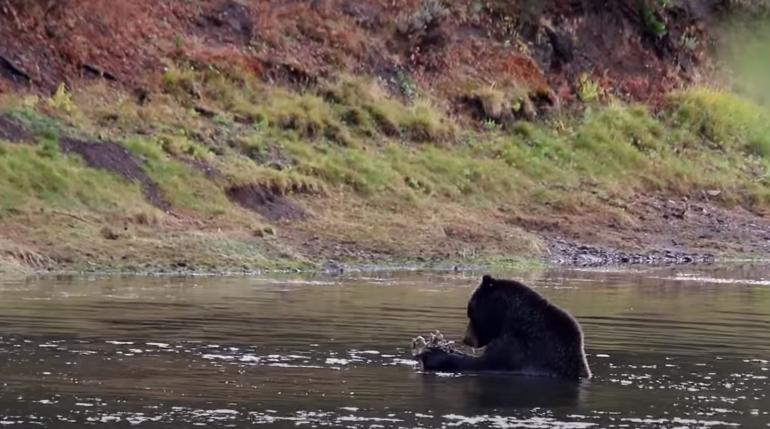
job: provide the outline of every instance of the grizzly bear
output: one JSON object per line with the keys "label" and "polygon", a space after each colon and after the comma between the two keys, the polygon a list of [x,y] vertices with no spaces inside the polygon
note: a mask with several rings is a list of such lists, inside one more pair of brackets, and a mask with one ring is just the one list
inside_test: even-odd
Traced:
{"label": "grizzly bear", "polygon": [[486,348],[478,358],[448,347],[429,347],[416,356],[425,370],[450,372],[473,371],[506,371],[526,375],[538,375],[569,379],[590,378],[591,374],[584,352],[583,334],[577,321],[569,314],[523,284],[512,280],[499,280],[486,275],[471,297],[467,309],[469,322],[463,343],[474,348]]}

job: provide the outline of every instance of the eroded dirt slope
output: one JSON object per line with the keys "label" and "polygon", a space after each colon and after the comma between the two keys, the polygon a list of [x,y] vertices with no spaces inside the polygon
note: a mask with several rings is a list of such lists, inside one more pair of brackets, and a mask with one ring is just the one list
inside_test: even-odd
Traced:
{"label": "eroded dirt slope", "polygon": [[586,74],[601,84],[602,90],[637,100],[655,100],[671,88],[696,80],[711,38],[706,30],[718,12],[718,2],[677,2],[663,9],[656,2],[551,0],[543,2],[394,0],[237,1],[233,0],[138,0],[129,2],[66,0],[0,1],[0,88],[7,90],[30,87],[51,92],[62,82],[72,83],[75,79],[104,77],[136,90],[140,95],[155,88],[166,63],[181,56],[211,63],[234,62],[270,81],[293,86],[312,85],[317,79],[343,72],[361,73],[379,77],[397,87],[403,75],[443,98],[449,104],[461,110],[463,91],[479,82],[500,86],[519,86],[552,101],[570,102],[578,95],[581,75]]}

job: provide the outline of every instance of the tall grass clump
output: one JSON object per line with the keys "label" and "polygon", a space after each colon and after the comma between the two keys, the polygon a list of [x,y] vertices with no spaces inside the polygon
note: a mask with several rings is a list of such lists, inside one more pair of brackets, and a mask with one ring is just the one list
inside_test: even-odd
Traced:
{"label": "tall grass clump", "polygon": [[706,89],[695,89],[671,95],[669,107],[674,126],[685,128],[700,138],[704,145],[709,148],[724,151],[738,151],[765,158],[770,157],[770,112],[761,106],[746,98],[718,90]]}

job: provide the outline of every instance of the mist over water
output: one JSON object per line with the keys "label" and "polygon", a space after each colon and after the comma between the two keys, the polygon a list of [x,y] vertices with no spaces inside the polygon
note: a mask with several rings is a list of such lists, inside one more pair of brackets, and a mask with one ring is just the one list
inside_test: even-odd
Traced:
{"label": "mist over water", "polygon": [[593,379],[578,385],[553,380],[493,374],[480,375],[424,374],[416,370],[408,348],[411,337],[438,328],[450,338],[460,338],[465,327],[465,305],[481,274],[408,273],[381,276],[245,278],[51,278],[0,284],[0,427],[81,427],[87,424],[106,427],[247,427],[260,424],[271,427],[496,427],[501,428],[768,427],[770,403],[766,393],[770,368],[770,271],[759,267],[648,269],[636,272],[563,270],[499,275],[523,280],[577,317],[584,329]]}

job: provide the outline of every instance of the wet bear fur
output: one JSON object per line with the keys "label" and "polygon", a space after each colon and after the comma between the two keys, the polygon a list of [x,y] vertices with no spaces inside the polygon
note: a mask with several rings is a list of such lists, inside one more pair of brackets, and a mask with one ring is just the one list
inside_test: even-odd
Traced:
{"label": "wet bear fur", "polygon": [[430,348],[417,357],[425,370],[453,372],[470,371],[505,371],[528,375],[539,375],[568,379],[591,378],[591,373],[585,356],[582,330],[577,321],[568,313],[550,302],[532,289],[516,281],[495,279],[488,275],[483,277],[481,285],[472,293],[467,309],[469,322],[463,343],[474,348],[486,347],[479,357],[438,348]]}

